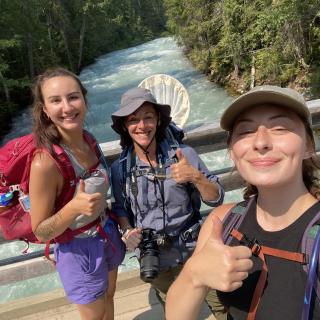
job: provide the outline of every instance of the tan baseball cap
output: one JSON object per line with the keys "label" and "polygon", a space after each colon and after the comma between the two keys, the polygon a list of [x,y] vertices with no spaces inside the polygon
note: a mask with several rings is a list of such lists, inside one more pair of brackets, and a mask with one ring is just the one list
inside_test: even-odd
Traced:
{"label": "tan baseball cap", "polygon": [[221,128],[227,131],[231,131],[239,115],[246,110],[258,105],[262,105],[266,104],[277,105],[289,108],[308,122],[311,128],[312,120],[311,115],[308,107],[302,95],[293,89],[280,87],[278,86],[264,85],[255,87],[246,93],[235,99],[227,108],[222,115],[220,122]]}

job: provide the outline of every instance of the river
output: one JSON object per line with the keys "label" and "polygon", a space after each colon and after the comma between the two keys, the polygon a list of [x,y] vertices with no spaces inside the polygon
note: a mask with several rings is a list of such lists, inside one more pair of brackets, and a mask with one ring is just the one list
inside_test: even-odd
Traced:
{"label": "river", "polygon": [[[110,114],[118,108],[121,96],[126,90],[139,84],[142,80],[151,75],[159,73],[164,73],[175,77],[186,87],[190,98],[191,110],[187,124],[208,123],[218,120],[222,112],[231,99],[224,89],[208,81],[203,74],[196,70],[183,54],[182,48],[178,47],[172,37],[160,38],[138,46],[109,53],[98,58],[95,63],[83,69],[80,75],[81,79],[88,91],[89,110],[86,123],[87,127],[97,138],[101,143],[118,139],[117,134],[110,128],[111,120]],[[4,137],[2,143],[31,131],[31,111],[27,109],[14,119],[12,131]]]}
{"label": "river", "polygon": [[[190,99],[190,115],[187,122],[186,127],[206,123],[218,122],[221,114],[227,105],[232,99],[222,88],[208,81],[205,76],[195,69],[184,55],[182,50],[171,37],[157,39],[138,46],[113,52],[99,57],[95,63],[83,69],[80,75],[81,80],[88,90],[89,111],[87,115],[86,126],[97,138],[100,143],[119,139],[111,128],[111,114],[118,108],[121,95],[129,88],[137,86],[142,80],[151,75],[159,73],[165,73],[178,79],[188,91]],[[61,286],[60,282],[56,274],[52,274],[0,287],[0,303],[34,294],[48,291]],[[30,108],[22,112],[14,121],[11,132],[4,137],[2,143],[31,131],[31,113]],[[219,151],[201,156],[209,168],[213,170],[231,165],[225,151]],[[24,244],[20,242],[14,242],[0,246],[0,259],[21,254]],[[120,267],[120,272],[137,267],[136,259],[127,258],[123,266]],[[226,200],[237,200],[239,196],[239,191],[228,193]],[[32,245],[31,250],[39,250],[39,245]]]}

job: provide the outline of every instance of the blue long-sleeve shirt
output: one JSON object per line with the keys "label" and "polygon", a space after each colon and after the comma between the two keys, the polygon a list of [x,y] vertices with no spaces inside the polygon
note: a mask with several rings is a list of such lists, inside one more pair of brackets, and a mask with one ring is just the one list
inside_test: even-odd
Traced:
{"label": "blue long-sleeve shirt", "polygon": [[[170,166],[175,158],[175,150],[166,141],[162,141],[158,149],[160,161],[164,164],[167,178],[163,181],[163,188],[160,181],[156,182],[150,175],[150,177],[143,175],[136,178],[138,193],[136,197],[132,194],[130,182],[130,178],[127,178],[127,182],[123,182],[122,171],[119,166],[119,159],[112,164],[111,169],[112,184],[115,201],[112,207],[113,211],[119,216],[126,216],[129,218],[129,213],[124,207],[125,200],[122,188],[126,187],[126,193],[130,200],[130,206],[134,216],[134,221],[135,227],[148,228],[152,228],[159,232],[164,230],[169,235],[174,237],[179,235],[181,231],[185,230],[192,217],[193,210],[199,211],[201,204],[201,194],[195,189],[193,196],[194,207],[193,209],[190,194],[190,186],[176,183],[174,179],[170,178]],[[211,181],[219,186],[219,198],[204,202],[211,207],[219,206],[223,201],[224,195],[224,191],[217,178],[213,173],[209,171],[194,149],[189,146],[181,144],[179,147],[184,155],[192,166],[197,169]],[[195,247],[195,240],[187,244],[177,244],[178,249],[184,251],[182,247],[187,246],[188,253],[182,255],[183,257],[175,258],[176,262],[183,262],[189,255]],[[142,170],[150,168],[149,165],[141,161],[136,157],[135,161],[137,170]],[[163,205],[162,196],[161,192],[163,192],[164,202],[164,208]],[[120,161],[127,161],[125,158]],[[122,164],[122,168],[127,166]],[[173,264],[172,260],[169,265]]]}

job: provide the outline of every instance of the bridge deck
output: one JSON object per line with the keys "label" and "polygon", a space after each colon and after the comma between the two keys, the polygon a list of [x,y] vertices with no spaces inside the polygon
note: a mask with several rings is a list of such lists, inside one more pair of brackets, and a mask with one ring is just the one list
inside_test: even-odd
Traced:
{"label": "bridge deck", "polygon": [[[119,274],[115,299],[115,320],[159,320],[164,319],[164,313],[161,305],[158,301],[153,290],[150,289],[150,285],[141,281],[138,275],[138,271],[137,270]],[[80,318],[75,305],[69,303],[65,297],[63,289],[58,289],[48,293],[29,297],[24,299],[18,300],[0,305],[0,320],[54,320],[80,320]],[[216,319],[210,313],[208,308],[204,305],[202,309],[201,314],[198,319],[201,320],[212,320]]]}

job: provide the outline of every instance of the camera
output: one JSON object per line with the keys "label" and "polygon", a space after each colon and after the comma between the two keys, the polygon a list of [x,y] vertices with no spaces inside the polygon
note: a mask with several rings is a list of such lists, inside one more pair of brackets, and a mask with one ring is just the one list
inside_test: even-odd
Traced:
{"label": "camera", "polygon": [[159,269],[159,247],[157,241],[158,236],[155,230],[150,228],[146,228],[141,230],[142,238],[139,246],[140,252],[140,276],[142,280],[149,283],[153,281],[158,275]]}

